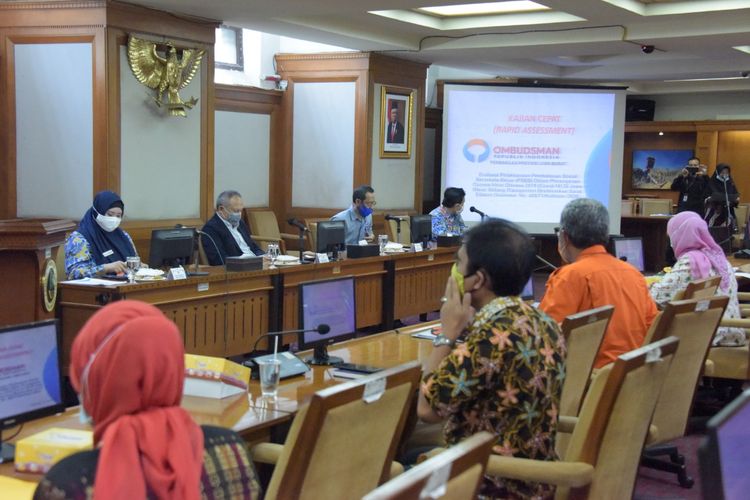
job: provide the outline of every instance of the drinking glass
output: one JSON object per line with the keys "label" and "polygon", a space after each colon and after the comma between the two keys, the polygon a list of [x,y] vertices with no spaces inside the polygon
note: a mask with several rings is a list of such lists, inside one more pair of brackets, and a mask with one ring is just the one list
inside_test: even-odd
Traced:
{"label": "drinking glass", "polygon": [[276,398],[279,384],[281,363],[278,359],[273,358],[269,359],[258,361],[259,369],[259,376],[262,396],[265,397]]}
{"label": "drinking glass", "polygon": [[133,283],[135,280],[135,275],[141,265],[140,257],[136,256],[129,256],[126,260],[127,274],[129,283]]}
{"label": "drinking glass", "polygon": [[388,242],[388,236],[384,234],[378,235],[379,250],[380,254],[380,255],[384,255],[385,253],[386,246]]}
{"label": "drinking glass", "polygon": [[270,268],[276,268],[275,263],[280,253],[279,245],[277,244],[270,243],[267,248],[267,252],[271,259],[271,263]]}

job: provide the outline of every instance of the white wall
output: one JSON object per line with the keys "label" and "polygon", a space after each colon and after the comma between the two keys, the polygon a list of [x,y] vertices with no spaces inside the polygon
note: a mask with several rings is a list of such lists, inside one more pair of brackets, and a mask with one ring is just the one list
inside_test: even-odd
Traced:
{"label": "white wall", "polygon": [[32,44],[16,45],[14,51],[15,71],[17,181],[17,217],[65,217],[77,220],[92,203],[93,195],[93,112],[92,45],[88,43],[66,43],[62,44]]}
{"label": "white wall", "polygon": [[317,208],[348,207],[351,203],[353,181],[355,110],[355,82],[321,82],[317,83],[298,83],[294,85],[292,182],[292,206]]}
{"label": "white wall", "polygon": [[[125,47],[120,47],[121,134],[121,196],[125,204],[127,218],[148,220],[178,218],[198,218],[200,214],[200,166],[201,150],[200,121],[205,104],[201,99],[195,107],[187,112],[187,117],[170,116],[164,107],[157,108],[152,97],[155,93],[137,81],[129,67]],[[206,70],[203,63],[201,67],[189,85],[179,92],[183,100],[201,96],[201,75]]]}
{"label": "white wall", "polygon": [[381,84],[375,84],[373,92],[372,152],[371,161],[372,166],[371,175],[371,185],[376,192],[377,208],[381,210],[392,210],[399,209],[408,210],[414,208],[415,177],[416,165],[416,149],[422,145],[416,145],[416,114],[415,109],[420,103],[421,96],[415,91],[412,103],[411,118],[412,127],[411,132],[412,141],[411,152],[411,157],[407,159],[380,158],[380,148]]}
{"label": "white wall", "polygon": [[223,190],[235,190],[241,193],[246,207],[269,206],[270,115],[238,112],[216,111],[215,118],[214,201]]}

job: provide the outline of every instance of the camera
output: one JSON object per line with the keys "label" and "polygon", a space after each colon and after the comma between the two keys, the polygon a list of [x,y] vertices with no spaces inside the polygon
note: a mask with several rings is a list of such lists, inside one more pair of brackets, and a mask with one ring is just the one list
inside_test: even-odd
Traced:
{"label": "camera", "polygon": [[655,48],[655,46],[653,45],[641,45],[641,49],[643,53],[648,54],[650,54],[654,52]]}
{"label": "camera", "polygon": [[686,167],[685,167],[689,174],[689,175],[693,176],[697,174],[698,170],[698,167],[688,166]]}

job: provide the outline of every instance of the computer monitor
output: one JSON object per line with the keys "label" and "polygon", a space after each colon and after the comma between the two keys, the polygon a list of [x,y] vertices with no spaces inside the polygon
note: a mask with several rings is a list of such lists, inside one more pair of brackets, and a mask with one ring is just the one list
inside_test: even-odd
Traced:
{"label": "computer monitor", "polygon": [[153,268],[174,267],[189,264],[193,256],[195,245],[195,228],[181,227],[183,228],[157,229],[152,231],[150,247],[149,262],[149,266]]}
{"label": "computer monitor", "polygon": [[300,284],[299,294],[300,314],[300,329],[314,329],[323,324],[329,325],[330,331],[326,334],[321,334],[317,332],[304,332],[300,334],[299,343],[300,349],[314,349],[314,354],[311,358],[305,359],[306,363],[317,365],[329,365],[344,362],[341,358],[328,356],[326,345],[355,337],[356,328],[356,309],[354,277],[311,282]]}
{"label": "computer monitor", "polygon": [[411,243],[421,243],[426,246],[426,245],[432,238],[432,216],[428,214],[429,215],[416,215],[410,217],[410,223]]}
{"label": "computer monitor", "polygon": [[707,434],[698,451],[703,497],[722,500],[745,499],[750,491],[750,476],[747,472],[747,465],[750,461],[750,390],[746,390],[711,419],[707,425]]}
{"label": "computer monitor", "polygon": [[641,237],[614,237],[612,240],[612,250],[614,255],[618,258],[631,264],[641,272],[644,272],[644,264],[643,243]]}
{"label": "computer monitor", "polygon": [[[60,338],[57,320],[47,320],[28,324],[10,326],[0,329],[0,431],[10,428],[27,421],[64,411],[60,365]],[[2,444],[2,462],[13,460],[14,447],[8,444]]]}
{"label": "computer monitor", "polygon": [[321,221],[317,223],[316,236],[316,247],[315,251],[318,253],[326,253],[331,252],[336,256],[338,252],[344,250],[346,239],[346,225],[344,221]]}
{"label": "computer monitor", "polygon": [[533,300],[535,297],[534,291],[533,274],[529,278],[529,279],[525,285],[523,290],[521,293],[521,298],[524,300]]}

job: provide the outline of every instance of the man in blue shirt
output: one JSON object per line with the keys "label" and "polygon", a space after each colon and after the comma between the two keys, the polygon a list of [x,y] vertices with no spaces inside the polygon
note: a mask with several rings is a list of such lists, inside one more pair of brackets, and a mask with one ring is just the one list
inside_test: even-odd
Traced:
{"label": "man in blue shirt", "polygon": [[376,204],[374,192],[373,188],[367,185],[363,185],[354,190],[352,199],[353,201],[351,207],[333,216],[330,220],[344,221],[346,225],[346,245],[356,245],[362,240],[372,241],[374,237],[372,227],[372,216],[373,208]]}

